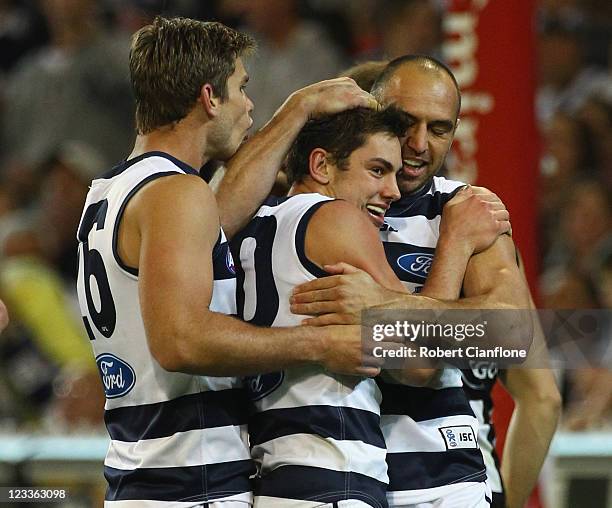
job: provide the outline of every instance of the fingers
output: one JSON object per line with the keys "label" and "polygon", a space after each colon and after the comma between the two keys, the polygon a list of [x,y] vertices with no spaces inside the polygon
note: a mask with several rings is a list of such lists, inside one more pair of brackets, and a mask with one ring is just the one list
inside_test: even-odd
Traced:
{"label": "fingers", "polygon": [[302,315],[319,316],[317,315],[339,312],[343,309],[337,301],[314,301],[309,303],[294,303],[290,305],[290,309],[293,314]]}
{"label": "fingers", "polygon": [[344,274],[357,273],[361,270],[347,263],[340,262],[333,265],[324,265],[323,267],[325,271],[331,274],[336,275]]}
{"label": "fingers", "polygon": [[370,367],[361,367],[356,370],[356,374],[365,377],[375,377],[379,375],[381,371],[381,369],[380,368]]}
{"label": "fingers", "polygon": [[497,199],[499,199],[495,193],[484,187],[470,185],[469,187],[470,187],[474,195],[476,195],[480,197],[492,196],[496,198]]}
{"label": "fingers", "polygon": [[319,278],[299,285],[295,287],[292,292],[293,293],[292,300],[297,302],[297,298],[298,294],[302,295],[301,294],[319,290],[323,290],[335,287],[340,284],[341,280],[340,275],[334,275],[332,276]]}
{"label": "fingers", "polygon": [[492,202],[488,202],[487,206],[492,210],[506,210],[506,208],[502,201],[494,201]]}
{"label": "fingers", "polygon": [[454,205],[458,204],[464,201],[473,195],[470,186],[465,186],[456,193],[455,196],[444,206]]}
{"label": "fingers", "polygon": [[498,224],[498,230],[499,234],[510,233],[511,235],[512,230],[510,221],[500,221]]}
{"label": "fingers", "polygon": [[333,113],[357,107],[365,107],[378,110],[381,106],[371,94],[361,88],[350,78],[343,77],[324,81],[317,83],[299,91],[306,96],[311,104],[311,112],[310,116],[328,113]]}
{"label": "fingers", "polygon": [[510,217],[510,216],[509,212],[505,209],[501,209],[503,210],[497,210],[493,211],[493,216],[495,220],[500,221],[508,221]]}
{"label": "fingers", "polygon": [[[337,289],[335,288],[315,290],[300,293],[294,295],[290,297],[290,304],[306,304],[314,302],[323,302],[332,301],[337,299],[338,295]],[[294,312],[292,307],[292,312]]]}
{"label": "fingers", "polygon": [[343,325],[351,324],[356,325],[360,324],[360,315],[345,314],[339,313],[333,313],[325,314],[315,317],[307,318],[302,321],[302,325],[311,326]]}

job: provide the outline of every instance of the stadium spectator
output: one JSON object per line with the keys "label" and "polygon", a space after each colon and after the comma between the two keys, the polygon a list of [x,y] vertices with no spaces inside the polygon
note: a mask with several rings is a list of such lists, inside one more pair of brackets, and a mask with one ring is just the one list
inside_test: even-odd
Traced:
{"label": "stadium spectator", "polygon": [[276,110],[292,92],[307,85],[335,75],[343,65],[341,53],[324,31],[316,22],[299,17],[296,0],[238,0],[236,9],[243,13],[245,21],[245,30],[251,33],[256,38],[258,45],[258,52],[249,71],[251,78],[249,92],[256,106],[253,113],[254,129],[259,128],[268,121]]}
{"label": "stadium spectator", "polygon": [[97,3],[92,0],[49,0],[41,3],[50,30],[50,43],[20,62],[7,79],[4,101],[4,110],[1,122],[2,142],[6,158],[36,164],[40,163],[54,147],[69,139],[82,140],[100,151],[107,162],[117,160],[124,154],[133,138],[132,103],[126,69],[128,49],[128,39],[105,32],[100,17]]}
{"label": "stadium spectator", "polygon": [[547,122],[558,110],[571,114],[576,113],[592,93],[597,92],[610,94],[612,89],[612,80],[606,71],[585,61],[583,43],[580,32],[574,27],[553,24],[541,33],[539,39],[538,57],[540,76],[540,82],[536,102],[538,119],[542,123]]}

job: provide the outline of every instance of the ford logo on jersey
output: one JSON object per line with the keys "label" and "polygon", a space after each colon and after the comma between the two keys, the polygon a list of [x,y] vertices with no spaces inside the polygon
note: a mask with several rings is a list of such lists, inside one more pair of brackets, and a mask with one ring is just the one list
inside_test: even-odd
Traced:
{"label": "ford logo on jersey", "polygon": [[415,276],[426,279],[429,273],[431,267],[433,256],[432,254],[424,253],[412,253],[400,256],[397,260],[398,266],[403,270]]}
{"label": "ford logo on jersey", "polygon": [[257,401],[268,395],[277,389],[281,384],[284,378],[284,371],[254,376],[250,376],[245,379],[246,387],[252,401]]}
{"label": "ford logo on jersey", "polygon": [[125,362],[112,354],[106,353],[99,355],[96,359],[96,363],[100,372],[102,381],[107,398],[116,398],[126,395],[132,389],[135,384],[136,377],[133,368]]}

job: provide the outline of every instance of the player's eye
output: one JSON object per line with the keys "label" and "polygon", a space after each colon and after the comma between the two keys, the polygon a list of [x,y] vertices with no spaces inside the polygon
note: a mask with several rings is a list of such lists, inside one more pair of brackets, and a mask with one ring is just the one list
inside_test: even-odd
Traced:
{"label": "player's eye", "polygon": [[448,128],[444,126],[440,126],[438,127],[434,127],[431,129],[435,136],[443,136],[449,133],[450,132]]}
{"label": "player's eye", "polygon": [[385,172],[384,168],[376,166],[372,168],[369,170],[377,176],[383,176]]}

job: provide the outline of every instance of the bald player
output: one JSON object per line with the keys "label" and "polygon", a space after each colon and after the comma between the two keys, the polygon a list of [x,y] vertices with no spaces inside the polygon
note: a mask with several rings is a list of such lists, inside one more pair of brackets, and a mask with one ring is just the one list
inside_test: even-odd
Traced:
{"label": "bald player", "polygon": [[[422,287],[437,241],[435,233],[443,205],[462,183],[437,177],[450,148],[458,121],[461,99],[457,82],[448,68],[430,57],[406,56],[392,61],[376,80],[372,93],[384,104],[394,104],[411,116],[412,124],[403,147],[403,170],[398,175],[398,184],[402,198],[392,205],[386,217],[387,229],[381,232],[388,260],[407,288],[417,292]],[[391,483],[389,496],[390,506],[431,506],[435,503],[451,506],[462,506],[469,501],[475,506],[486,506],[486,500],[479,503],[470,493],[479,479],[476,450],[464,449],[458,454],[422,445],[427,442],[425,429],[453,415],[456,424],[459,418],[469,419],[470,410],[466,403],[458,371],[453,371],[442,390],[413,389],[383,384],[383,424],[390,452],[388,456]],[[503,478],[506,484],[508,506],[522,506],[534,485],[556,425],[559,403],[559,394],[550,371],[513,369],[507,372],[505,382],[517,405],[509,433],[509,444],[504,454]],[[501,237],[492,248],[470,259],[463,286],[464,296],[487,295],[497,307],[526,308],[531,305],[525,282],[516,266],[512,241]],[[490,391],[497,373],[497,365],[480,364],[462,374],[480,424],[479,442],[485,458],[490,485],[495,491],[492,501],[494,506],[506,506],[494,455],[494,433],[490,423],[491,400]],[[364,282],[356,272],[353,281],[346,276],[342,281],[344,294],[350,293],[346,286],[355,287],[355,300],[347,299],[335,307],[325,301],[325,312],[339,311],[346,322],[346,314],[364,303]],[[396,402],[406,398],[427,401],[435,410],[428,415],[420,414],[416,403],[410,408]],[[296,312],[321,312],[311,304],[293,306]],[[313,294],[297,295],[296,302],[311,302]],[[333,314],[328,314],[312,322],[333,322]],[[370,61],[365,69],[359,69],[361,76],[376,69]],[[421,257],[421,264],[405,263],[417,254]],[[397,437],[411,435],[413,443],[400,441]],[[522,446],[513,445],[519,432]],[[439,298],[453,298],[459,295],[439,294]],[[379,295],[368,303],[381,303]],[[403,467],[407,463],[415,464],[414,469]],[[336,283],[332,278],[328,278],[327,285]],[[409,269],[421,265],[422,271]]]}

